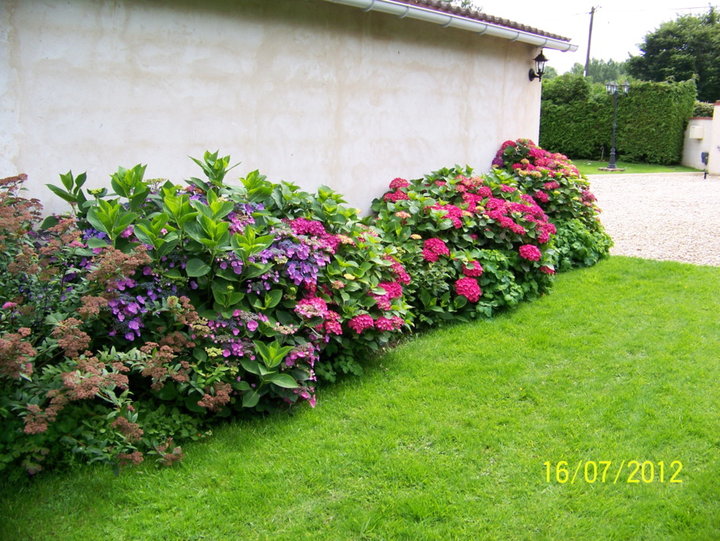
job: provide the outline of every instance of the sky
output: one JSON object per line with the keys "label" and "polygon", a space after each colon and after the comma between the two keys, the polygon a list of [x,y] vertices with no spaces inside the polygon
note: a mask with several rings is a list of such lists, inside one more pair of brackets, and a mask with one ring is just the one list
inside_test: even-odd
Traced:
{"label": "sky", "polygon": [[544,54],[549,60],[548,65],[553,67],[561,74],[569,70],[576,62],[584,65],[586,59],[591,7],[595,7],[591,47],[591,58],[622,61],[633,55],[642,54],[638,46],[642,43],[644,36],[658,28],[662,22],[675,20],[677,16],[689,14],[698,15],[708,11],[710,3],[702,0],[483,0],[474,0],[477,7],[487,14],[502,17],[569,38],[579,49],[575,52],[559,52],[546,49]]}

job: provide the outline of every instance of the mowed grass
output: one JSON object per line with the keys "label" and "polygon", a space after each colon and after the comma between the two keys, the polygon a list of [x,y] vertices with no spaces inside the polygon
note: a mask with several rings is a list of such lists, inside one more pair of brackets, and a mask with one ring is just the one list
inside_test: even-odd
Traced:
{"label": "mowed grass", "polygon": [[[616,257],[594,267],[561,275],[552,294],[492,320],[448,327],[413,338],[369,364],[365,375],[321,390],[318,407],[225,426],[204,442],[186,446],[187,459],[175,468],[159,470],[150,465],[124,471],[117,478],[106,468],[86,467],[74,472],[41,476],[30,485],[5,487],[0,498],[0,539],[158,539],[409,539],[720,539],[720,358],[720,269]],[[584,465],[574,483],[547,482],[545,462],[569,461],[570,477],[579,461],[613,461],[605,481],[585,482]],[[628,461],[654,461],[656,475],[649,482],[629,483]],[[681,483],[670,483],[671,461],[682,461]],[[658,461],[665,462],[664,481],[659,480]]]}
{"label": "mowed grass", "polygon": [[702,172],[699,170],[680,165],[663,165],[639,163],[630,163],[619,161],[615,164],[619,168],[624,169],[624,171],[615,172],[609,171],[602,171],[599,169],[608,167],[608,161],[594,161],[581,159],[577,159],[572,162],[578,167],[582,175],[611,174],[654,173],[693,172]]}

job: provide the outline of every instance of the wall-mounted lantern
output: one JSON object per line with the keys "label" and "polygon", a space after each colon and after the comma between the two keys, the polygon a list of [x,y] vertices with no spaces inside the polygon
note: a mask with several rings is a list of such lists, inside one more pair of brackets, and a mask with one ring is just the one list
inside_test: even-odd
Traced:
{"label": "wall-mounted lantern", "polygon": [[534,59],[535,65],[535,69],[530,68],[529,73],[529,80],[532,81],[537,78],[540,82],[545,72],[545,67],[547,59],[543,54],[542,50]]}

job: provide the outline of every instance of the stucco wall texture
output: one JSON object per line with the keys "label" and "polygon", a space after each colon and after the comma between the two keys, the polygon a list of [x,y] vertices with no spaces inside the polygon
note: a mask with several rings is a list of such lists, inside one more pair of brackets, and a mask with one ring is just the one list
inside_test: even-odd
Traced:
{"label": "stucco wall texture", "polygon": [[486,171],[499,144],[506,139],[522,137],[538,138],[541,84],[528,81],[527,73],[538,50],[527,45],[314,0],[208,0],[201,4],[191,1],[71,0],[2,0],[0,10],[0,176],[28,173],[30,194],[42,199],[50,212],[64,207],[43,185],[58,182],[58,173],[88,171],[89,187],[106,185],[116,167],[147,163],[147,178],[165,177],[177,183],[201,171],[187,158],[218,149],[242,164],[229,175],[232,179],[258,168],[272,180],[289,180],[311,190],[324,183],[343,193],[351,204],[364,210],[395,176],[411,178],[458,162]]}
{"label": "stucco wall texture", "polygon": [[[710,175],[720,175],[720,100],[714,103],[713,117],[709,118],[693,118],[689,120],[685,134],[682,164],[691,167],[702,170],[706,169]],[[709,160],[707,165],[702,163],[700,157],[701,152],[707,152]]]}

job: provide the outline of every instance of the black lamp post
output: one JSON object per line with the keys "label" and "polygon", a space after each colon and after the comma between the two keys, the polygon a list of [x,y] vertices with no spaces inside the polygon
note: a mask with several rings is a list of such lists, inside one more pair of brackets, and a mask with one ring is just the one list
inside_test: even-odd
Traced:
{"label": "black lamp post", "polygon": [[630,86],[627,82],[620,85],[613,81],[606,83],[606,91],[613,96],[613,121],[610,156],[609,163],[607,169],[612,170],[617,169],[616,162],[616,147],[615,149],[616,141],[617,119],[617,99],[620,92],[627,94],[629,91]]}
{"label": "black lamp post", "polygon": [[540,82],[544,74],[547,58],[543,54],[542,50],[534,59],[535,65],[535,69],[530,68],[529,73],[529,80],[532,81],[537,78]]}

